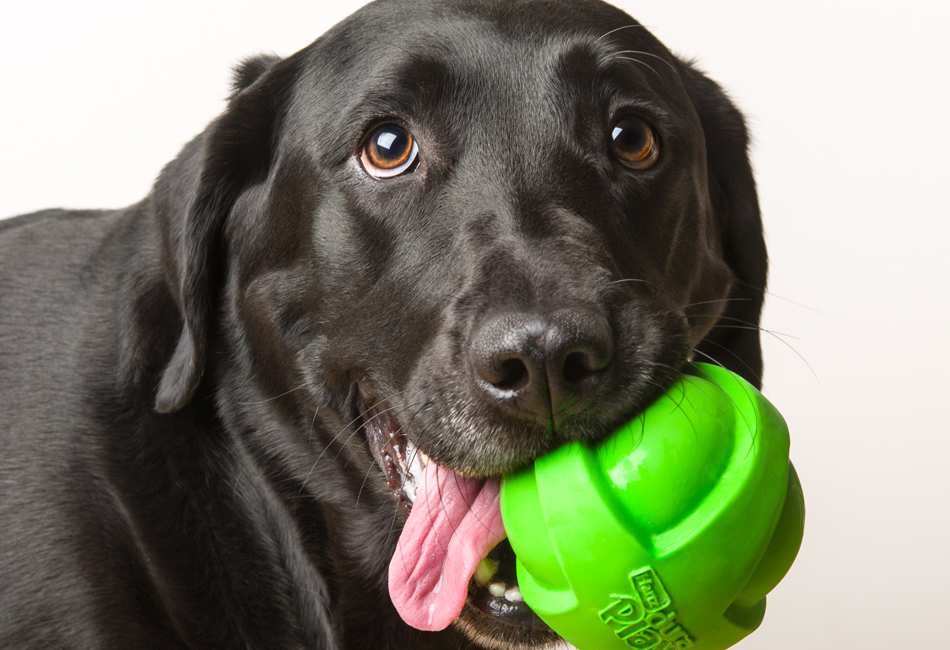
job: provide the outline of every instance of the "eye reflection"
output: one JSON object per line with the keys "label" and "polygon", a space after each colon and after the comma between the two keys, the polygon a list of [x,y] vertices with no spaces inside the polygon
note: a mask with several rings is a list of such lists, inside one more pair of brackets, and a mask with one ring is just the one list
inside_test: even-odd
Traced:
{"label": "eye reflection", "polygon": [[418,146],[410,132],[398,125],[392,124],[386,124],[373,130],[365,141],[360,158],[364,168],[373,177],[382,179],[395,177],[413,170],[418,157]]}
{"label": "eye reflection", "polygon": [[611,134],[611,148],[616,157],[625,165],[633,169],[643,170],[653,166],[659,155],[659,148],[656,136],[652,127],[644,119],[634,116],[628,116],[620,119],[613,128]]}

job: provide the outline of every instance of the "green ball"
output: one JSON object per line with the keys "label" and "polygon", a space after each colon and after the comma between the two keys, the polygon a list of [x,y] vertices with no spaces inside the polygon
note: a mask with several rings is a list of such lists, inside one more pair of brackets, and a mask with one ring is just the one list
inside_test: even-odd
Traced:
{"label": "green ball", "polygon": [[693,364],[691,370],[645,411],[595,448],[572,442],[502,480],[501,512],[509,540],[516,554],[519,586],[527,604],[562,637],[582,650],[694,648],[698,650],[721,650],[734,644],[756,629],[764,616],[766,594],[783,578],[797,555],[804,529],[804,504],[800,484],[789,459],[789,436],[783,417],[754,387],[733,373],[707,364]]}

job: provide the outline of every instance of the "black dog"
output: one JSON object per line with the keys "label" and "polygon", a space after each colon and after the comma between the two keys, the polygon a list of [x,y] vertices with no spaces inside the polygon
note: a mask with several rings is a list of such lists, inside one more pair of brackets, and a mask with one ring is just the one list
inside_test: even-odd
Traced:
{"label": "black dog", "polygon": [[[626,14],[596,0],[381,0],[359,11],[301,52],[285,59],[258,58],[241,65],[227,110],[165,168],[148,198],[125,210],[94,212],[45,211],[0,223],[0,645],[4,648],[378,648],[536,647],[560,642],[517,597],[509,546],[498,544],[500,597],[473,579],[465,553],[486,552],[504,532],[462,532],[471,497],[492,512],[495,478],[570,440],[598,441],[670,385],[688,358],[715,359],[756,383],[762,366],[757,326],[766,274],[766,257],[743,119],[717,85],[674,56]],[[417,490],[441,489],[442,524],[406,519]],[[457,530],[466,552],[444,551],[435,563],[421,556],[419,538]],[[435,578],[446,581],[445,598],[430,589]]]}

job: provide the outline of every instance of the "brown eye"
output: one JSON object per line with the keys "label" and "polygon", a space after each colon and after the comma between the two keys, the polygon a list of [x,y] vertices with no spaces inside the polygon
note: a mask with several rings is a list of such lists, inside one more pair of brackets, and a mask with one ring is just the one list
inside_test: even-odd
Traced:
{"label": "brown eye", "polygon": [[412,170],[418,158],[418,147],[412,135],[402,127],[392,124],[388,124],[378,127],[372,131],[364,144],[361,155],[361,162],[368,173],[375,178],[391,178]]}
{"label": "brown eye", "polygon": [[612,141],[611,145],[614,153],[624,165],[634,169],[643,170],[652,166],[658,158],[659,152],[658,142],[652,127],[641,118],[629,116],[620,119],[612,129],[611,137]]}

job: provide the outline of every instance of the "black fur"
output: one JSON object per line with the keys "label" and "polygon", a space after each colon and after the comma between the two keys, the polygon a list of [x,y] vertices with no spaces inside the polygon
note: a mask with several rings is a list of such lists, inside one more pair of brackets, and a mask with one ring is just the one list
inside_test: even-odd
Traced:
{"label": "black fur", "polygon": [[[668,51],[624,13],[594,0],[378,0],[290,58],[262,57],[241,64],[227,110],[165,167],[148,198],[122,211],[46,211],[0,222],[0,648],[455,648],[469,642],[458,629],[422,634],[400,622],[386,592],[387,568],[403,518],[355,420],[357,395],[385,402],[414,441],[439,463],[483,476],[507,471],[570,439],[598,440],[668,386],[694,347],[758,385],[762,366],[758,332],[767,258],[742,117],[717,85]],[[609,324],[612,356],[588,405],[562,418],[520,419],[504,409],[474,379],[469,345],[485,323],[502,313],[547,317],[565,308]],[[393,120],[412,130],[421,149],[414,172],[385,182],[370,178],[359,165],[360,146],[372,127]],[[608,153],[611,119],[627,111],[649,119],[660,134],[661,156],[655,168],[640,172],[624,168]],[[486,625],[472,647],[530,645],[535,637],[505,638]]]}

